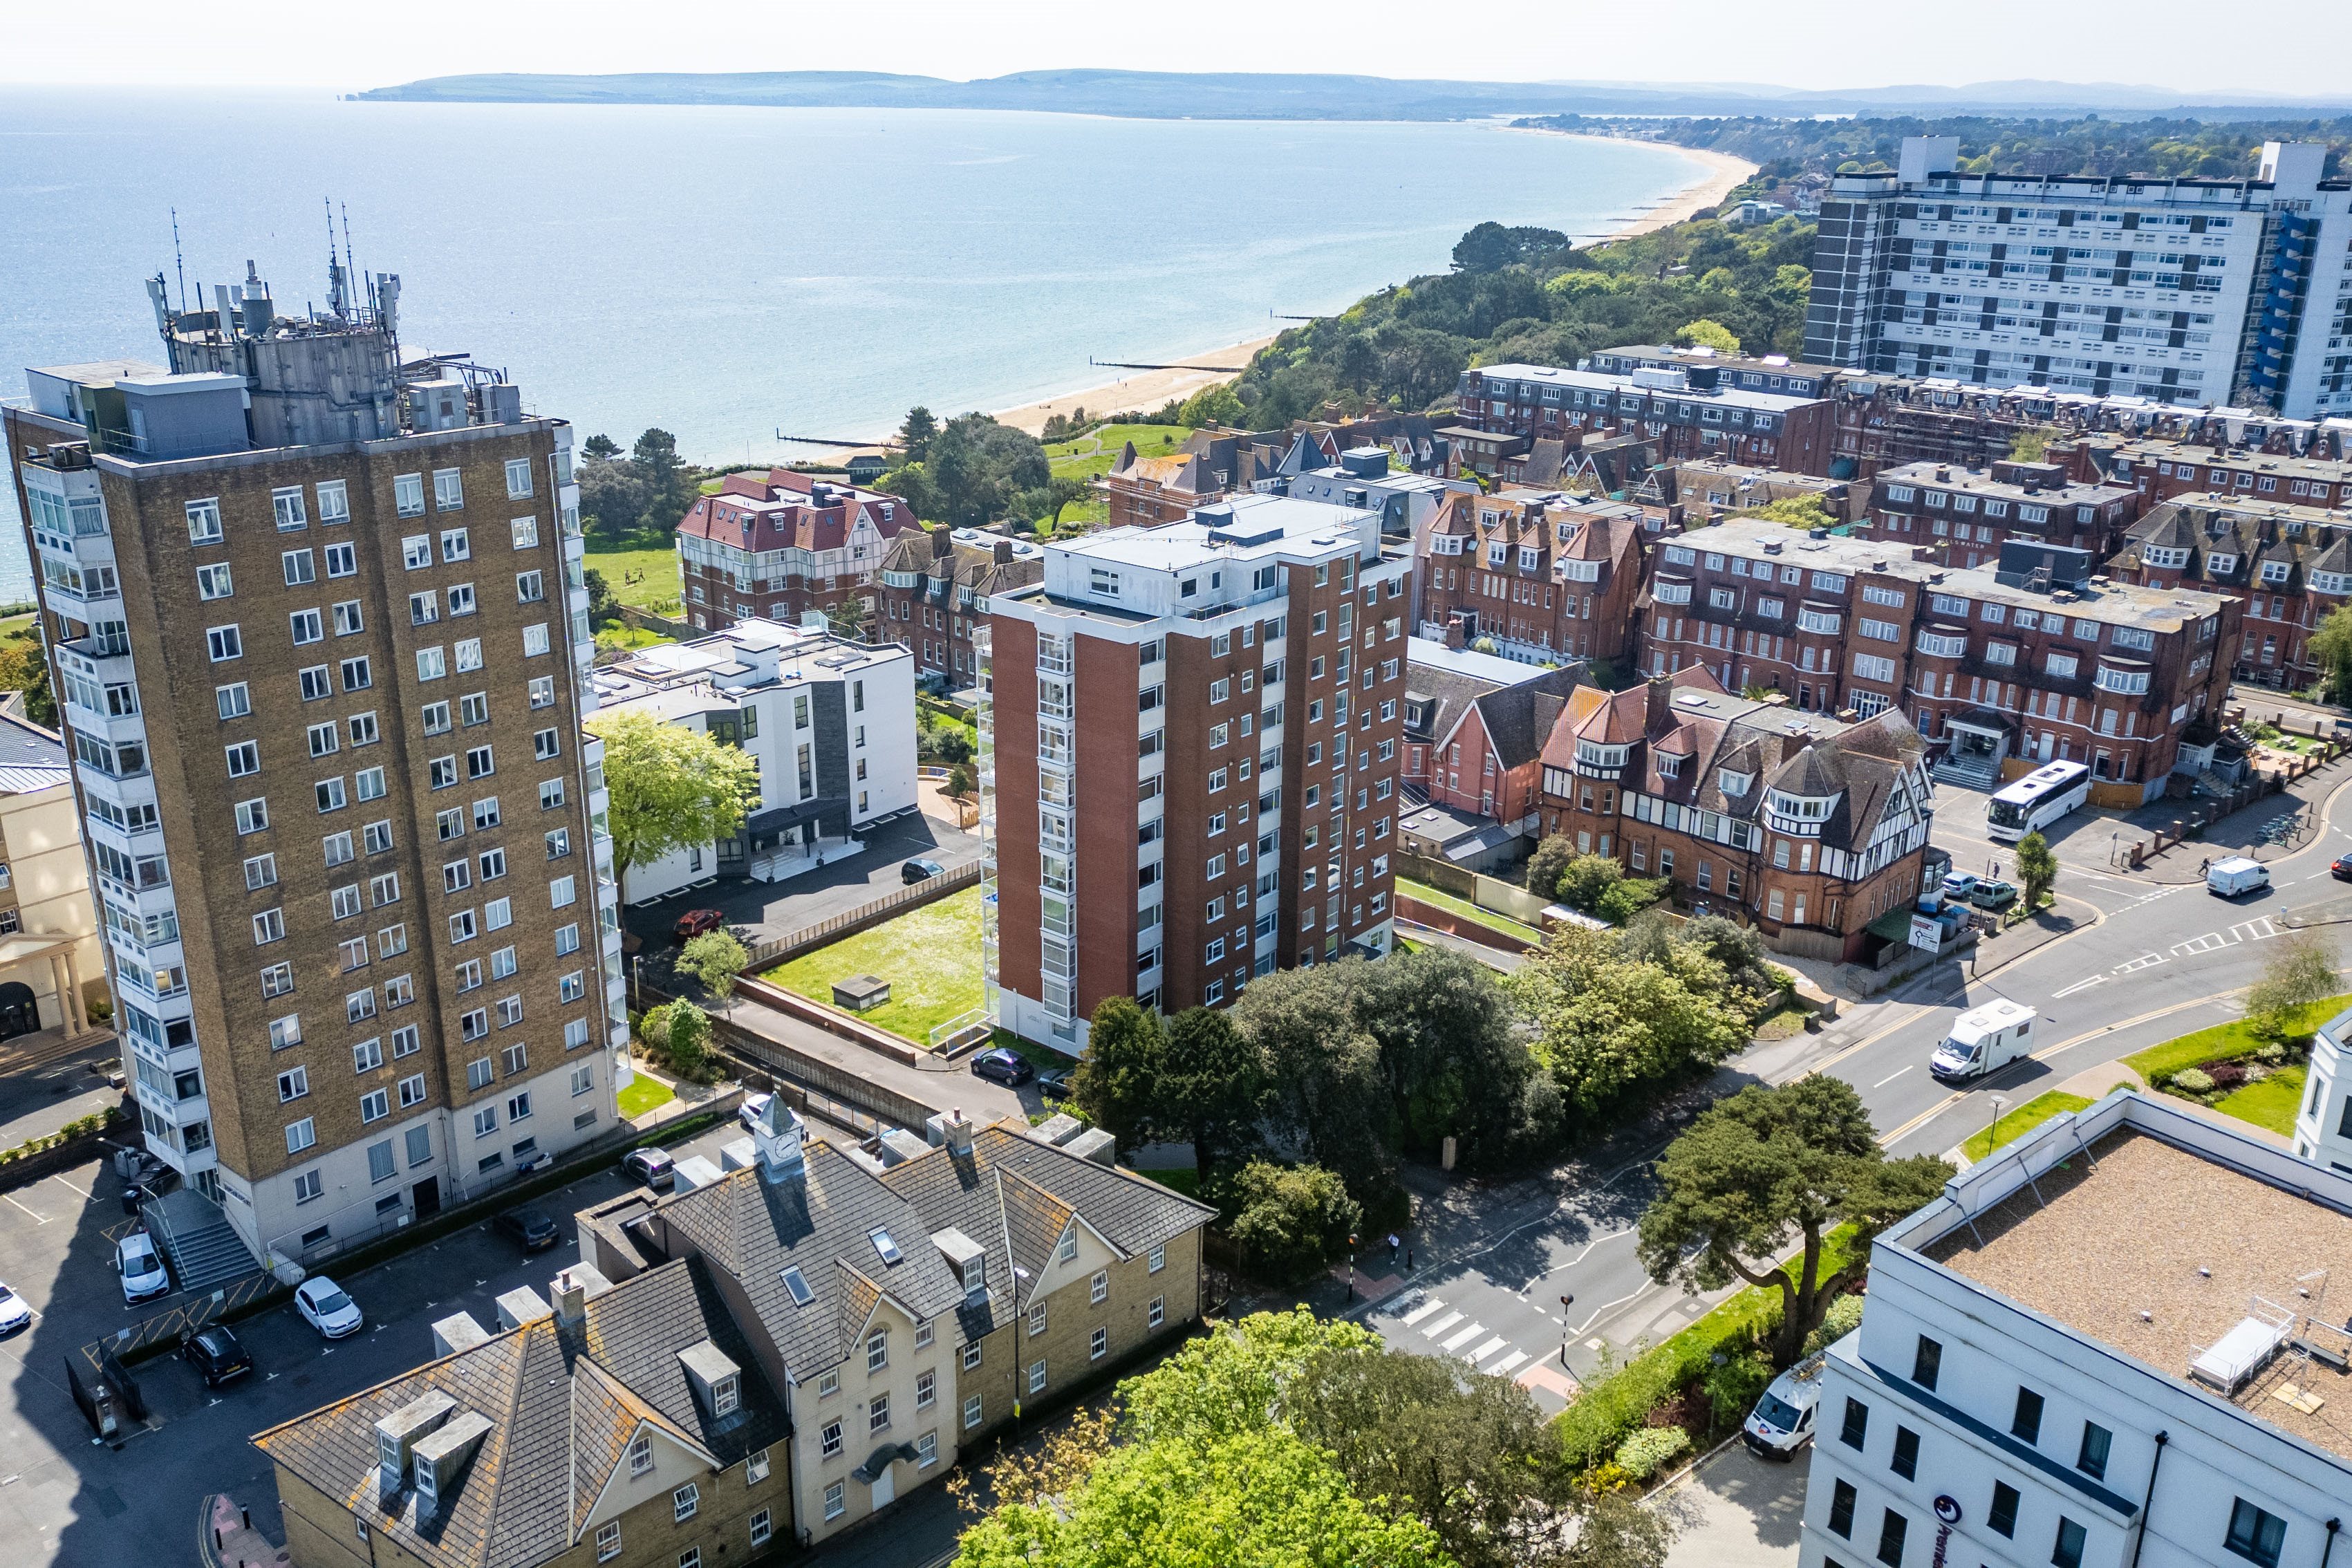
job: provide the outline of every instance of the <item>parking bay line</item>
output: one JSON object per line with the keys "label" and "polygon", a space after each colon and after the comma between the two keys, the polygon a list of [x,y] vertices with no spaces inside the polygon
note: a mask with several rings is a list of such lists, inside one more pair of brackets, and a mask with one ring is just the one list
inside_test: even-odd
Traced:
{"label": "parking bay line", "polygon": [[36,1219],[37,1223],[45,1224],[49,1222],[48,1217],[40,1215],[16,1200],[13,1195],[0,1193],[0,1198],[4,1198],[14,1206]]}

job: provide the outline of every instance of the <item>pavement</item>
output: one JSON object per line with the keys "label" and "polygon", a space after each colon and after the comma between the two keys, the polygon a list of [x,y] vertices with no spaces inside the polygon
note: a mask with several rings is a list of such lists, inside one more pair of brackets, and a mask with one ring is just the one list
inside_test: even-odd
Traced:
{"label": "pavement", "polygon": [[1652,1494],[1646,1503],[1675,1521],[1680,1531],[1666,1557],[1664,1568],[1790,1568],[1796,1563],[1812,1449],[1811,1444],[1792,1460],[1780,1461],[1762,1459],[1736,1439],[1700,1460],[1679,1479]]}
{"label": "pavement", "polygon": [[70,1039],[56,1029],[0,1040],[0,1149],[13,1148],[27,1141],[55,1133],[70,1122],[124,1101],[124,1091],[110,1087],[100,1069],[121,1056],[118,1037],[102,1029]]}
{"label": "pavement", "polygon": [[621,914],[625,926],[653,950],[669,947],[677,917],[688,909],[718,908],[747,946],[776,938],[876,900],[905,886],[900,868],[907,858],[933,859],[950,871],[980,858],[980,839],[936,817],[912,808],[891,820],[866,830],[863,851],[774,884],[731,877],[709,887],[683,890],[642,908],[625,908]]}

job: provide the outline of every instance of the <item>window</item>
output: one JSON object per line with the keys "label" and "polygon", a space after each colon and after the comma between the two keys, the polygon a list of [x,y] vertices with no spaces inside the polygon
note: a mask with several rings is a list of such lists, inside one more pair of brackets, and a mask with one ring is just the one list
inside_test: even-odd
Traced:
{"label": "window", "polygon": [[[600,1525],[596,1536],[596,1561],[600,1563],[608,1561],[619,1555],[622,1543],[622,1531],[620,1521],[614,1521]],[[647,1461],[650,1462],[649,1439],[641,1436],[637,1442],[647,1445]],[[635,1470],[634,1462],[637,1450],[634,1444],[631,1450],[633,1464],[633,1473],[641,1473]]]}
{"label": "window", "polygon": [[891,1417],[888,1394],[885,1392],[875,1394],[868,1404],[868,1416],[869,1435],[887,1430],[890,1425]]}
{"label": "window", "polygon": [[971,1430],[980,1426],[982,1418],[983,1405],[982,1396],[975,1394],[967,1398],[962,1405],[962,1422],[964,1429]]}
{"label": "window", "polygon": [[2095,1479],[2104,1479],[2112,1447],[2112,1434],[2106,1429],[2094,1423],[2085,1422],[2083,1433],[2076,1468]]}
{"label": "window", "polygon": [[2021,1494],[2005,1482],[1995,1481],[1987,1520],[1988,1527],[2004,1537],[2013,1536]]}
{"label": "window", "polygon": [[372,1122],[383,1118],[390,1113],[389,1099],[385,1090],[378,1089],[365,1094],[361,1100],[361,1112],[363,1122]]}
{"label": "window", "polygon": [[936,1389],[936,1373],[927,1370],[919,1373],[916,1383],[916,1407],[919,1411],[931,1407],[935,1402]]}
{"label": "window", "polygon": [[257,742],[248,741],[225,748],[228,776],[232,778],[247,777],[259,771]]}
{"label": "window", "polygon": [[240,629],[236,625],[208,628],[206,636],[210,660],[216,663],[239,658],[242,654]]}
{"label": "window", "polygon": [[221,542],[223,538],[222,521],[218,501],[215,498],[184,502],[184,510],[191,543],[199,545]]}
{"label": "window", "polygon": [[841,1481],[834,1481],[826,1486],[824,1494],[824,1517],[828,1521],[841,1517],[845,1511],[845,1483]]}
{"label": "window", "polygon": [[2233,1499],[2233,1509],[2223,1544],[2228,1551],[2268,1568],[2276,1568],[2282,1555],[2285,1521],[2242,1499]]}
{"label": "window", "polygon": [[888,1362],[887,1337],[887,1330],[874,1331],[866,1342],[866,1364],[869,1375],[887,1368]]}
{"label": "window", "polygon": [[532,571],[516,574],[518,600],[522,603],[532,603],[544,600],[545,595],[542,572]]}
{"label": "window", "polygon": [[2062,1517],[2058,1525],[2051,1561],[2054,1568],[2080,1568],[2083,1560],[2086,1533],[2084,1527],[2076,1521]]}
{"label": "window", "polygon": [[1028,1314],[1028,1333],[1032,1338],[1041,1335],[1045,1331],[1048,1320],[1048,1310],[1046,1303],[1041,1301],[1034,1304]]}
{"label": "window", "polygon": [[975,1370],[980,1366],[982,1357],[982,1346],[975,1341],[966,1344],[962,1350],[961,1364],[962,1370],[969,1371]]}
{"label": "window", "polygon": [[698,1486],[692,1481],[677,1488],[673,1493],[674,1522],[681,1522],[694,1516],[698,1508]]}
{"label": "window", "polygon": [[767,1479],[771,1472],[770,1450],[764,1447],[751,1454],[746,1461],[746,1485],[755,1484]]}
{"label": "window", "polygon": [[317,1141],[312,1119],[306,1118],[287,1126],[283,1131],[289,1154],[297,1153],[312,1146]]}
{"label": "window", "polygon": [[1912,1381],[1931,1391],[1936,1388],[1939,1373],[1941,1349],[1940,1343],[1923,1335],[1917,1339]]}
{"label": "window", "polygon": [[1150,1249],[1148,1258],[1148,1271],[1153,1273],[1160,1272],[1165,1264],[1165,1246],[1157,1246]]}
{"label": "window", "polygon": [[1108,1331],[1106,1328],[1097,1327],[1092,1331],[1090,1337],[1089,1360],[1100,1360],[1108,1352]]}
{"label": "window", "polygon": [[1916,1479],[1919,1442],[1918,1434],[1908,1428],[1898,1426],[1895,1438],[1890,1467],[1894,1473],[1906,1479]]}
{"label": "window", "polygon": [[[772,1537],[772,1514],[770,1510],[763,1509],[753,1512],[749,1521],[749,1542],[755,1548],[765,1544]],[[764,1460],[765,1450],[761,1450],[761,1458]]]}
{"label": "window", "polygon": [[340,667],[343,689],[347,693],[372,688],[372,671],[369,658],[365,655],[341,660]]}
{"label": "window", "polygon": [[929,1468],[937,1462],[937,1436],[936,1431],[922,1434],[915,1444],[917,1454],[916,1463],[919,1469]]}
{"label": "window", "polygon": [[1843,1538],[1851,1539],[1853,1515],[1856,1500],[1856,1490],[1851,1483],[1839,1479],[1834,1483],[1828,1521],[1828,1530]]}
{"label": "window", "polygon": [[252,925],[257,945],[266,945],[283,939],[285,934],[282,909],[273,909],[252,916]]}
{"label": "window", "polygon": [[473,586],[469,584],[453,584],[447,591],[448,613],[452,619],[475,614],[477,605]]}
{"label": "window", "polygon": [[315,608],[289,613],[289,625],[292,642],[297,646],[305,646],[324,640],[325,634],[321,614]]}
{"label": "window", "polygon": [[511,499],[528,498],[532,494],[532,472],[530,460],[527,458],[512,458],[506,461],[504,465],[508,496]]}
{"label": "window", "polygon": [[1030,1364],[1027,1379],[1027,1392],[1034,1395],[1044,1391],[1047,1379],[1046,1362],[1042,1358]]}
{"label": "window", "polygon": [[234,592],[231,567],[226,563],[201,566],[197,570],[196,576],[200,600],[209,601],[231,596]]}
{"label": "window", "polygon": [[307,525],[307,510],[304,494],[299,486],[273,489],[272,498],[273,512],[277,527],[282,531],[299,530]]}
{"label": "window", "polygon": [[1165,1320],[1164,1297],[1156,1297],[1150,1301],[1148,1311],[1148,1328],[1155,1331],[1163,1326]]}
{"label": "window", "polygon": [[278,1074],[278,1089],[282,1104],[305,1096],[309,1091],[306,1068],[297,1067]]}
{"label": "window", "polygon": [[433,478],[436,506],[442,510],[458,510],[463,504],[462,476],[460,470],[453,468],[435,471]]}
{"label": "window", "polygon": [[440,646],[418,648],[415,653],[417,678],[420,681],[438,680],[446,675],[446,650]]}
{"label": "window", "polygon": [[2044,1405],[2043,1396],[2031,1390],[2019,1388],[2011,1431],[2011,1435],[2029,1444],[2037,1444]]}
{"label": "window", "polygon": [[1907,1531],[1907,1519],[1890,1509],[1884,1511],[1881,1534],[1876,1554],[1878,1561],[1891,1568],[1900,1568]]}

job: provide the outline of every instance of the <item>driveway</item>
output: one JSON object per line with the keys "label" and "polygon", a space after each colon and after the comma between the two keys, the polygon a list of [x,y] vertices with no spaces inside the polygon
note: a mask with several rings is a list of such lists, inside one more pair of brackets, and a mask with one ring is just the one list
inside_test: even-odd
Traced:
{"label": "driveway", "polygon": [[678,892],[645,908],[622,910],[625,924],[653,950],[669,946],[677,917],[688,909],[718,908],[747,946],[777,937],[877,900],[904,887],[900,868],[907,858],[934,859],[949,871],[980,858],[980,838],[911,808],[895,818],[866,830],[863,851],[779,883],[729,878],[712,887]]}
{"label": "driveway", "polygon": [[1790,1462],[1767,1461],[1736,1441],[1701,1462],[1685,1478],[1654,1495],[1649,1503],[1680,1525],[1681,1531],[1666,1557],[1666,1568],[1793,1568],[1797,1559],[1811,1451],[1811,1446]]}

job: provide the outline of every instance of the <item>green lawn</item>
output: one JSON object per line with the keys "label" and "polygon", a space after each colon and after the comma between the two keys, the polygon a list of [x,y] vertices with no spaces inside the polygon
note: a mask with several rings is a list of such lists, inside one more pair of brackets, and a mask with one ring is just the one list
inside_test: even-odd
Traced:
{"label": "green lawn", "polygon": [[1541,932],[1507,916],[1486,910],[1468,901],[1419,883],[1398,877],[1395,881],[1395,889],[1398,894],[1469,919],[1490,929],[1533,942],[1539,942],[1544,939]]}
{"label": "green lawn", "polygon": [[1974,1134],[1962,1144],[1962,1153],[1972,1162],[1983,1161],[1994,1149],[2014,1141],[2064,1112],[2086,1110],[2095,1101],[2074,1094],[2053,1089],[2016,1108],[2003,1110],[1996,1123]]}
{"label": "green lawn", "polygon": [[28,613],[0,618],[0,641],[9,640],[30,632],[37,617],[35,613]]}
{"label": "green lawn", "polygon": [[833,982],[867,973],[891,983],[891,1001],[859,1016],[866,1022],[926,1047],[931,1027],[982,1005],[984,998],[981,942],[981,889],[975,885],[769,971],[762,978],[801,994],[831,1005]]}
{"label": "green lawn", "polygon": [[616,623],[599,630],[596,637],[597,645],[600,649],[610,647],[632,651],[646,647],[668,644],[676,640],[640,626],[630,626]]}
{"label": "green lawn", "polygon": [[2299,1063],[2276,1068],[2264,1080],[2235,1089],[2215,1102],[2214,1109],[2279,1134],[2291,1137],[2306,1084],[2306,1068]]}
{"label": "green lawn", "polygon": [[1109,424],[1072,441],[1053,443],[1045,447],[1055,475],[1091,479],[1109,470],[1127,443],[1132,440],[1140,458],[1170,456],[1180,452],[1194,432],[1188,426],[1149,424]]}
{"label": "green lawn", "polygon": [[681,607],[681,591],[676,551],[667,546],[623,549],[591,542],[584,555],[584,565],[599,572],[614,597],[623,603],[657,614],[676,614]]}
{"label": "green lawn", "polygon": [[617,1098],[620,1111],[623,1116],[634,1119],[674,1099],[674,1092],[668,1085],[640,1072],[635,1075],[631,1083],[621,1090]]}
{"label": "green lawn", "polygon": [[[2268,1042],[2256,1037],[2242,1020],[2182,1036],[2122,1058],[2145,1079],[2210,1061],[2230,1059],[2252,1054]],[[2352,1005],[2352,994],[2345,994],[2305,1007],[2292,1020],[2285,1035],[2290,1038],[2310,1035],[2333,1016]]]}

